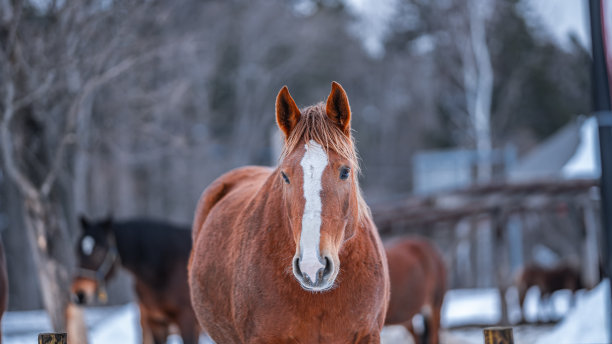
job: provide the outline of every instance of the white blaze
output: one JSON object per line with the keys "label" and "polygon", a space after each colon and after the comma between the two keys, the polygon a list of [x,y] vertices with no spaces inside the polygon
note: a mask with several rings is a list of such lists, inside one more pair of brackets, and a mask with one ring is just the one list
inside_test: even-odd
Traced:
{"label": "white blaze", "polygon": [[87,235],[82,240],[81,244],[81,248],[83,253],[88,256],[92,254],[95,243],[94,239],[91,236]]}
{"label": "white blaze", "polygon": [[316,273],[325,266],[321,263],[319,251],[322,204],[320,193],[322,189],[321,179],[324,170],[328,163],[328,159],[326,154],[322,147],[316,142],[312,140],[304,146],[306,151],[300,163],[303,169],[303,187],[305,203],[302,221],[302,229],[300,239],[300,245],[301,257],[299,265],[301,271],[308,275],[312,283],[317,283]]}

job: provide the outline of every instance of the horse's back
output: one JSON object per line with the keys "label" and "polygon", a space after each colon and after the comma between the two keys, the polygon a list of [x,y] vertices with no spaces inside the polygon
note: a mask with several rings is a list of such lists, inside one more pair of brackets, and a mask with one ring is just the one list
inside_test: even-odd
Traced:
{"label": "horse's back", "polygon": [[257,166],[247,166],[232,170],[224,174],[211,183],[203,192],[197,205],[192,228],[192,237],[194,244],[202,227],[213,207],[229,194],[234,191],[239,190],[241,186],[261,182],[271,173],[271,169],[267,167]]}

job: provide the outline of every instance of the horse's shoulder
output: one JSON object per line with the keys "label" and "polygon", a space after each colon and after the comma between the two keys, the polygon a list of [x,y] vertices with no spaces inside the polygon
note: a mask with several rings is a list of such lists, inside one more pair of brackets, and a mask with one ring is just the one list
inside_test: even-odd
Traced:
{"label": "horse's shoulder", "polygon": [[219,177],[208,186],[203,192],[197,206],[192,229],[192,238],[194,243],[201,228],[212,208],[227,195],[242,184],[242,183],[267,176],[272,172],[272,168],[259,166],[246,166],[231,170]]}

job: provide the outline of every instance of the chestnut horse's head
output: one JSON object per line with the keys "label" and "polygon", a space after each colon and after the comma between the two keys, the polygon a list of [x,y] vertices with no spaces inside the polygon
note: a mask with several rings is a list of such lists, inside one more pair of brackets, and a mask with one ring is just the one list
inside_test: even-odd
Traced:
{"label": "chestnut horse's head", "polygon": [[285,145],[278,171],[278,183],[281,183],[283,210],[288,222],[295,245],[295,254],[293,258],[293,274],[303,288],[310,291],[324,291],[333,287],[340,268],[339,253],[344,243],[352,237],[360,221],[368,210],[360,194],[357,177],[359,166],[351,135],[350,123],[351,113],[346,93],[340,85],[334,82],[326,104],[321,103],[304,109],[300,111],[286,87],[282,88],[277,97],[276,104],[276,120],[285,137]]}
{"label": "chestnut horse's head", "polygon": [[97,222],[93,223],[81,216],[80,223],[82,231],[75,248],[78,263],[77,272],[73,280],[71,288],[74,301],[78,304],[89,304],[93,302],[97,299],[104,303],[106,299],[105,283],[111,276],[119,263],[119,259],[115,239],[112,230],[112,221],[110,218]]}

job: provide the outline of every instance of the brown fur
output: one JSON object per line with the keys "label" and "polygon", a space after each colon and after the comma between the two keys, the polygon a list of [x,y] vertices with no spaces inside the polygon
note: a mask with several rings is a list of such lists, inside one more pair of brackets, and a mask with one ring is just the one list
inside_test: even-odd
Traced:
{"label": "brown fur", "polygon": [[567,289],[573,292],[583,288],[582,281],[580,275],[580,271],[568,263],[563,263],[555,267],[551,268],[544,267],[536,264],[527,264],[517,275],[516,280],[519,296],[519,305],[522,311],[521,314],[524,320],[524,301],[528,290],[533,286],[537,286],[540,291],[540,298],[541,302],[548,302],[550,297],[555,291]]}
{"label": "brown fur", "polygon": [[[301,111],[310,115],[295,112],[294,101],[283,87],[277,99],[277,121],[286,138],[285,152],[277,169],[251,166],[233,170],[217,179],[205,190],[197,207],[193,226],[194,244],[189,266],[189,281],[193,306],[200,323],[217,343],[379,343],[388,301],[389,286],[386,260],[380,238],[360,195],[355,174],[347,180],[339,181],[337,172],[340,166],[350,166],[353,171],[357,171],[356,159],[348,159],[332,143],[352,147],[352,141],[324,110],[319,105]],[[305,291],[292,274],[292,262],[299,245],[301,213],[305,204],[301,188],[299,160],[305,152],[306,137],[314,139],[328,151],[329,163],[322,176],[322,215],[320,250],[329,254],[340,269],[332,289],[320,292]],[[341,112],[333,115],[343,121],[350,119],[347,104],[334,107]],[[334,85],[329,99],[338,99],[336,92],[345,92]],[[281,170],[291,179],[290,185],[282,181]],[[327,137],[328,141],[315,139]]]}
{"label": "brown fur", "polygon": [[[442,303],[447,286],[446,268],[442,256],[432,243],[423,239],[408,238],[395,240],[385,245],[388,262],[391,286],[391,296],[385,324],[389,325],[402,324],[410,331],[417,343],[438,343]],[[426,334],[420,338],[412,327],[412,320],[415,315],[420,313],[423,315],[425,322]],[[422,337],[426,337],[424,342],[422,341]]]}

